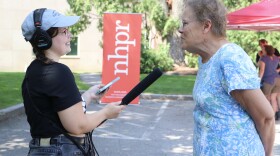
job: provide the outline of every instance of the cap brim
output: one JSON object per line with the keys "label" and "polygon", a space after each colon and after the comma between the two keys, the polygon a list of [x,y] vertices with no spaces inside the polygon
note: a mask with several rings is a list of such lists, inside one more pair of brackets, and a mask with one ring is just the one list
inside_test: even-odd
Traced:
{"label": "cap brim", "polygon": [[71,26],[78,22],[79,18],[81,17],[79,16],[66,16],[62,15],[59,19],[57,23],[56,23],[51,27],[66,27]]}

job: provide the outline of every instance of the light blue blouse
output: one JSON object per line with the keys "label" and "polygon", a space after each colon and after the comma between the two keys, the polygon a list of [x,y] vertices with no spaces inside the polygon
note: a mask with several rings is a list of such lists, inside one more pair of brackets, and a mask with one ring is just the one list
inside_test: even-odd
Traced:
{"label": "light blue blouse", "polygon": [[195,123],[194,130],[194,139],[193,143],[195,156],[264,156],[264,148],[261,141],[252,119],[236,100],[230,96],[230,92],[237,89],[256,89],[260,88],[260,81],[257,74],[257,71],[251,60],[244,50],[236,44],[229,43],[222,46],[206,63],[202,63],[199,57],[199,68],[193,92],[193,97],[196,104],[193,114]]}

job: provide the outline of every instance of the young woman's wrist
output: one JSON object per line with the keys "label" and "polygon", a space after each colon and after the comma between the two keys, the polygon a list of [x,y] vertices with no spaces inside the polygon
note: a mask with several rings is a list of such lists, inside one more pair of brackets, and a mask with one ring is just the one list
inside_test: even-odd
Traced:
{"label": "young woman's wrist", "polygon": [[94,93],[91,92],[87,90],[88,91],[85,91],[82,95],[82,96],[87,103],[88,104],[90,104],[92,100],[96,101],[97,104],[99,99],[97,96],[93,95]]}
{"label": "young woman's wrist", "polygon": [[86,104],[89,104],[91,102],[91,98],[89,93],[87,92],[89,91],[85,91],[82,95],[83,96],[81,96],[83,101],[86,101]]}
{"label": "young woman's wrist", "polygon": [[83,95],[82,97],[81,95],[82,101],[83,112],[86,113],[86,108],[87,104],[84,98],[83,99]]}

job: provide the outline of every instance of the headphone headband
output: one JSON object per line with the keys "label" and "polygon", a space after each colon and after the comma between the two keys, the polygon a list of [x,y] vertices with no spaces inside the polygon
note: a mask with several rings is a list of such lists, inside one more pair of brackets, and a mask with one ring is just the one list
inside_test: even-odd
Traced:
{"label": "headphone headband", "polygon": [[44,12],[47,9],[45,8],[35,9],[33,15],[34,25],[36,29],[31,40],[36,47],[41,50],[46,50],[50,48],[52,44],[52,39],[49,35],[45,30],[41,29],[42,23],[42,19]]}
{"label": "headphone headband", "polygon": [[34,26],[37,27],[41,27],[42,25],[42,20],[43,14],[46,9],[47,8],[42,8],[40,9],[36,9],[34,12],[33,18],[34,20]]}

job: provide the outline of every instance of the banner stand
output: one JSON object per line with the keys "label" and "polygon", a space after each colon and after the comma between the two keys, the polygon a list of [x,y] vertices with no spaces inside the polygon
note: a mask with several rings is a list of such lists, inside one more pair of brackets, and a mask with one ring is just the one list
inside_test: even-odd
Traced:
{"label": "banner stand", "polygon": [[[103,103],[107,103],[119,101],[137,84],[140,82],[140,66],[141,44],[141,32],[142,14],[120,13],[105,13],[103,17],[104,22],[103,29],[103,55],[102,78],[102,84],[107,84],[108,83],[117,77],[120,77],[120,80],[110,87],[109,91],[103,97],[100,102]],[[132,101],[131,104],[139,104],[139,97],[138,97]]]}

